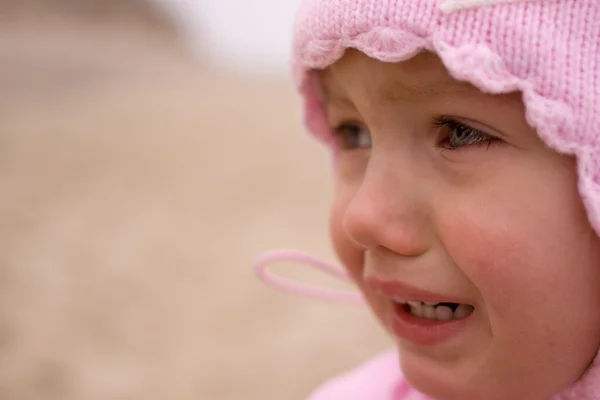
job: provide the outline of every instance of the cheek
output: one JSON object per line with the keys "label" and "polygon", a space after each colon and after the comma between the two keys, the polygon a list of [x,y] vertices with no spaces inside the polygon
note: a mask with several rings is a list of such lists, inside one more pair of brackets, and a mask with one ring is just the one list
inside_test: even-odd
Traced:
{"label": "cheek", "polygon": [[486,307],[497,314],[510,313],[510,308],[532,296],[538,287],[548,287],[548,275],[543,272],[541,266],[544,262],[535,244],[532,244],[530,238],[535,237],[544,240],[521,224],[516,224],[496,212],[490,213],[484,209],[462,213],[458,212],[447,218],[447,222],[440,225],[442,239],[446,248],[452,259],[479,291],[482,301],[486,303]]}
{"label": "cheek", "polygon": [[498,300],[514,300],[524,297],[544,297],[556,290],[570,289],[562,295],[568,296],[577,289],[568,285],[597,276],[600,272],[598,239],[592,231],[576,195],[561,198],[556,196],[552,199],[543,194],[537,199],[514,196],[486,198],[479,201],[462,201],[468,206],[463,209],[447,213],[448,217],[441,225],[443,240],[454,260],[473,280],[481,290],[489,287],[491,291],[501,283],[503,287]]}
{"label": "cheek", "polygon": [[[461,208],[447,209],[439,225],[441,239],[452,259],[479,291],[485,316],[493,335],[503,349],[518,349],[522,357],[531,357],[525,362],[532,364],[539,353],[548,352],[541,358],[547,363],[566,357],[565,364],[571,363],[574,371],[597,350],[600,331],[600,313],[596,312],[600,304],[600,245],[597,237],[591,230],[575,189],[568,178],[561,185],[561,177],[555,176],[553,184],[546,180],[544,185],[532,185],[529,191],[522,188],[473,195],[468,199],[455,199],[454,204],[460,204]],[[579,344],[579,352],[561,354],[565,341]]]}

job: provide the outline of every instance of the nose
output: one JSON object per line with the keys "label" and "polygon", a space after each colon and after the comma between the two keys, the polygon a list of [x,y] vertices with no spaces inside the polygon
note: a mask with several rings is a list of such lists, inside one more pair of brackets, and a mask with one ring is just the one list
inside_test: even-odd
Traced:
{"label": "nose", "polygon": [[416,257],[425,253],[430,248],[430,237],[428,229],[428,219],[426,195],[419,188],[419,178],[410,169],[403,169],[399,172],[388,164],[372,162],[369,166],[360,184],[354,193],[350,201],[342,220],[343,229],[350,239],[366,250],[371,250],[380,247],[406,257]]}

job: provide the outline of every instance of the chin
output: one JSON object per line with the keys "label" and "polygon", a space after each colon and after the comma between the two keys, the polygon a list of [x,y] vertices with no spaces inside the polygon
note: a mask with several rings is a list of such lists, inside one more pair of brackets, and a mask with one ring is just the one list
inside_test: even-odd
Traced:
{"label": "chin", "polygon": [[428,363],[409,357],[402,358],[403,353],[399,350],[401,360],[401,367],[403,375],[409,384],[420,392],[428,396],[437,400],[493,400],[484,388],[479,388],[469,379],[463,379],[459,376],[460,372],[454,369],[449,373],[441,371],[436,372]]}
{"label": "chin", "polygon": [[405,378],[412,387],[431,398],[438,400],[481,400],[483,399],[482,395],[476,395],[473,393],[465,393],[465,390],[456,390],[458,385],[449,386],[435,380],[428,376],[412,376],[405,372]]}

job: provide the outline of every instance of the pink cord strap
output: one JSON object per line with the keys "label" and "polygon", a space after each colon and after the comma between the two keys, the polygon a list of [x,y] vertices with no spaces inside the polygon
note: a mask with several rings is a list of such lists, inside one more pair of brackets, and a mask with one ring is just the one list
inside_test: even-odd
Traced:
{"label": "pink cord strap", "polygon": [[276,275],[269,271],[268,266],[276,262],[297,262],[317,269],[341,280],[346,281],[350,281],[347,273],[342,269],[333,265],[311,256],[305,253],[293,250],[275,250],[264,253],[256,262],[254,268],[259,278],[267,285],[281,290],[314,298],[330,301],[335,301],[360,305],[364,304],[363,298],[359,293],[355,293],[328,289],[301,283],[286,279]]}

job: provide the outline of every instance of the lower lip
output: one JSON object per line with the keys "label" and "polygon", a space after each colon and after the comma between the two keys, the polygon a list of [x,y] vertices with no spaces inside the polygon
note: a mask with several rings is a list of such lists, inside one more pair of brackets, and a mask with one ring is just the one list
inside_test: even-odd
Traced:
{"label": "lower lip", "polygon": [[468,328],[472,321],[474,312],[465,318],[446,321],[436,321],[420,318],[410,313],[405,305],[393,303],[391,310],[390,327],[394,334],[399,337],[420,346],[430,346],[446,342],[462,333]]}

